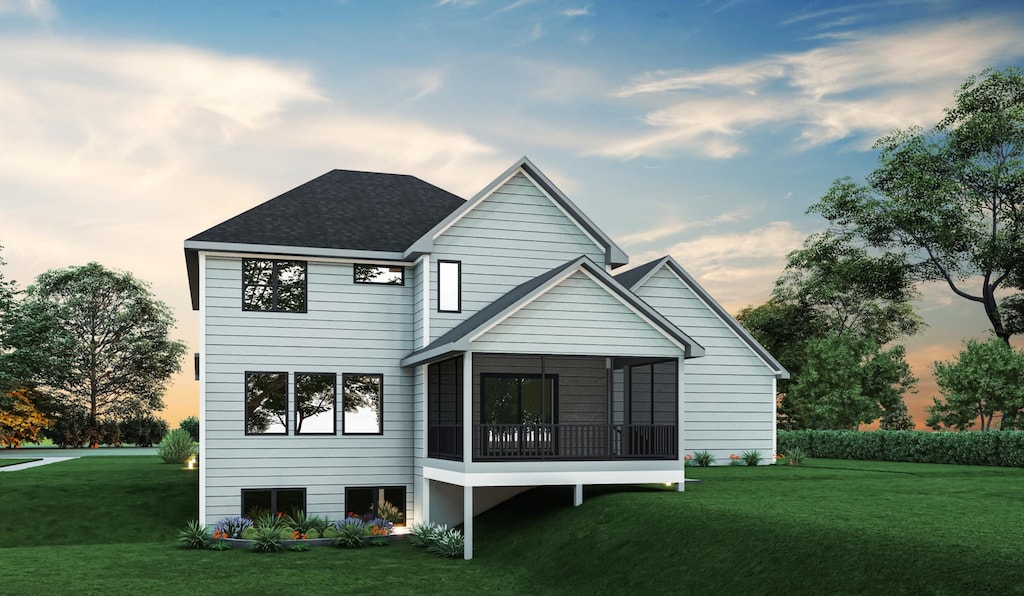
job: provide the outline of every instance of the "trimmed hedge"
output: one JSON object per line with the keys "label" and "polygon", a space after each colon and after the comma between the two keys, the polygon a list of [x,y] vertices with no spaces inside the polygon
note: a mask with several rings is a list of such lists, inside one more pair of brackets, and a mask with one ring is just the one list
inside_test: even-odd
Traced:
{"label": "trimmed hedge", "polygon": [[1024,467],[1024,431],[978,431],[964,432],[880,431],[810,430],[786,431],[779,430],[778,435],[778,450],[783,453],[794,447],[802,449],[811,457],[887,461],[1016,467]]}

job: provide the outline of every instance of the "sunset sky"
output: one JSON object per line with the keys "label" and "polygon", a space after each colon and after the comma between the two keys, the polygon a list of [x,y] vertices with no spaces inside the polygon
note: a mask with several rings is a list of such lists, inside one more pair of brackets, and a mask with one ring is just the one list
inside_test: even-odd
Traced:
{"label": "sunset sky", "polygon": [[[333,168],[408,173],[467,198],[525,154],[638,263],[670,253],[731,312],[765,301],[789,251],[824,223],[803,213],[840,176],[862,180],[875,164],[872,141],[893,128],[933,124],[965,78],[988,67],[1024,66],[1024,3],[975,0],[899,0],[875,2],[510,0],[348,1],[245,0],[229,1],[0,0],[0,237],[7,276],[23,287],[47,269],[96,261],[145,279],[178,316],[176,336],[198,346],[198,316],[190,307],[182,240]],[[965,338],[986,336],[987,324],[980,307],[935,286],[925,287],[918,307],[930,328],[906,342],[922,391],[906,399],[916,422],[923,423],[925,405],[937,394],[928,371],[933,360],[953,358]],[[190,358],[169,390],[164,416],[173,424],[199,411]]]}

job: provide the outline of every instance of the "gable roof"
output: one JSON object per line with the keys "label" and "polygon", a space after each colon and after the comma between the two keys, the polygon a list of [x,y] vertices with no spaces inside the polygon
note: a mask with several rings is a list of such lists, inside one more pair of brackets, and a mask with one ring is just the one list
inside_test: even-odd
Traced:
{"label": "gable roof", "polygon": [[478,205],[520,170],[532,181],[578,226],[597,243],[605,249],[605,264],[614,268],[628,263],[628,256],[601,230],[559,189],[525,156],[517,161],[472,198],[439,222],[406,250],[406,257],[419,253],[428,253],[432,251],[434,240]]}
{"label": "gable roof", "polygon": [[639,312],[664,334],[677,343],[685,346],[684,358],[701,357],[705,350],[695,341],[662,316],[650,306],[620,284],[600,266],[587,257],[583,256],[553,269],[516,287],[440,336],[428,345],[412,353],[402,360],[401,366],[413,366],[441,358],[453,353],[470,350],[470,338],[479,331],[519,310],[538,295],[543,293],[579,270],[586,270],[609,292],[617,296]]}
{"label": "gable roof", "polygon": [[255,252],[262,246],[265,252],[289,254],[311,254],[310,248],[393,253],[396,260],[407,247],[465,203],[464,199],[413,176],[345,170],[333,170],[187,239],[185,249],[194,309],[198,309],[198,249]]}
{"label": "gable roof", "polygon": [[661,268],[666,267],[678,277],[728,326],[751,348],[768,367],[775,371],[778,378],[789,379],[789,372],[734,318],[680,265],[670,256],[665,256],[615,276],[616,280],[629,289],[634,291],[648,281]]}

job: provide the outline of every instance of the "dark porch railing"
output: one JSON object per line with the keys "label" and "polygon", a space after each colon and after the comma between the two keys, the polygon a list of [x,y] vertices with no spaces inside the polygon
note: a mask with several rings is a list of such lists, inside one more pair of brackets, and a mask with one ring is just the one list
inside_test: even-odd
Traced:
{"label": "dark porch railing", "polygon": [[[647,459],[675,459],[678,455],[678,435],[676,425],[622,424],[489,424],[473,426],[473,459],[477,461],[584,460]],[[428,427],[428,457],[461,461],[463,457],[462,425]]]}

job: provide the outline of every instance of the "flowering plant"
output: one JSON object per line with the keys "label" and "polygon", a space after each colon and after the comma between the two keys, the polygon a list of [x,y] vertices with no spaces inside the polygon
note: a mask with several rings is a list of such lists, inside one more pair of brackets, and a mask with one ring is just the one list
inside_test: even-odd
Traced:
{"label": "flowering plant", "polygon": [[219,531],[223,539],[230,538],[241,538],[245,529],[253,525],[252,520],[239,516],[229,516],[221,519],[214,525],[214,539]]}

